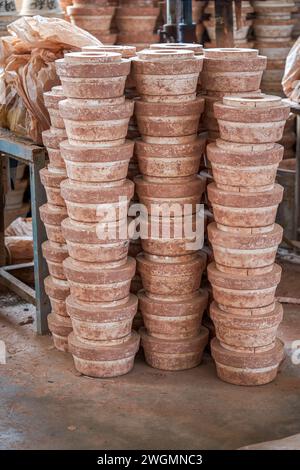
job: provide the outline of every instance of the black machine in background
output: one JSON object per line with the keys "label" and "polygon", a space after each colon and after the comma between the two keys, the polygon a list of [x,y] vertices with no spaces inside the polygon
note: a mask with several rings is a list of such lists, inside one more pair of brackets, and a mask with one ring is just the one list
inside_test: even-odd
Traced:
{"label": "black machine in background", "polygon": [[[166,0],[166,18],[167,22],[160,31],[160,41],[163,43],[173,42],[182,43],[197,43],[196,32],[196,25],[193,21],[192,12],[192,0]],[[215,3],[216,27],[216,39],[218,47],[234,47],[234,41],[233,33],[234,15],[233,2],[235,5],[235,13],[237,24],[239,24],[241,17],[241,12],[242,0],[207,0]]]}

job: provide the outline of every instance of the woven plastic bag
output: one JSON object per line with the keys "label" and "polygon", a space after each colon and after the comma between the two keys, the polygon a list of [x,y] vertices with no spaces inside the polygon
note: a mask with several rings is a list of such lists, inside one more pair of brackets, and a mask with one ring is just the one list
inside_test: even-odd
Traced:
{"label": "woven plastic bag", "polygon": [[50,90],[54,86],[60,84],[55,67],[55,60],[62,58],[67,51],[78,51],[84,46],[102,45],[100,41],[87,32],[61,19],[36,16],[32,17],[22,17],[7,27],[11,35],[0,39],[0,66],[3,70],[0,80],[1,99],[0,114],[0,125],[12,126],[12,130],[28,137],[38,144],[42,143],[41,133],[50,128],[50,120],[48,112],[44,104],[43,93]]}

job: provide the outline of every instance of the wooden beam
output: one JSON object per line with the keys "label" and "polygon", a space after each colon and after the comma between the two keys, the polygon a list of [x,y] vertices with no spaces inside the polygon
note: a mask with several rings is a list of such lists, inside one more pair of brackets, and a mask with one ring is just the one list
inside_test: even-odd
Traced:
{"label": "wooden beam", "polygon": [[30,303],[36,306],[36,295],[35,290],[31,288],[21,281],[19,280],[4,269],[0,267],[0,282],[8,288],[14,292],[20,297]]}

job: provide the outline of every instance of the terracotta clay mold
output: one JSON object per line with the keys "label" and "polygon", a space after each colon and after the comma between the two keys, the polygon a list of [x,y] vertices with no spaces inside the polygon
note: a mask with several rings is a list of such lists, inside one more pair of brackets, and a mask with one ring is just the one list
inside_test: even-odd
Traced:
{"label": "terracotta clay mold", "polygon": [[49,130],[45,131],[42,133],[42,137],[43,143],[46,148],[55,149],[59,149],[59,144],[63,141],[67,139],[66,129],[57,129],[53,127],[52,126]]}
{"label": "terracotta clay mold", "polygon": [[219,126],[221,138],[227,141],[241,143],[267,143],[279,141],[282,137],[285,124],[290,112],[289,106],[282,101],[280,97],[276,96],[260,94],[256,97],[250,96],[249,97],[229,96],[223,98],[223,102],[214,104],[215,117],[217,118]]}
{"label": "terracotta clay mold", "polygon": [[269,16],[273,17],[273,16],[277,17],[278,15],[287,14],[291,15],[291,13],[295,11],[295,4],[294,0],[266,0],[268,1],[262,0],[255,0],[252,2],[255,12],[260,16]]}
{"label": "terracotta clay mold", "polygon": [[90,224],[72,221],[69,217],[62,222],[62,232],[67,244],[68,250],[70,257],[78,261],[83,261],[93,263],[104,263],[124,259],[128,255],[129,243],[127,228],[127,218],[121,220],[117,222],[98,224]]}
{"label": "terracotta clay mold", "polygon": [[204,138],[198,138],[194,143],[179,145],[162,145],[148,144],[139,140],[135,143],[135,152],[137,156],[140,170],[143,175],[157,177],[165,177],[174,178],[194,175],[198,173],[202,156],[206,143]]}
{"label": "terracotta clay mold", "polygon": [[139,219],[141,235],[141,245],[144,251],[153,255],[170,257],[175,256],[185,256],[196,252],[202,249],[204,244],[205,222],[205,215],[203,211],[190,215],[185,215],[181,217],[156,217],[152,215],[149,217],[140,216]]}
{"label": "terracotta clay mold", "polygon": [[50,275],[54,278],[60,279],[62,280],[66,280],[62,264],[64,260],[68,257],[68,253],[67,246],[63,244],[63,245],[49,241],[47,241],[42,244],[42,249],[44,258],[46,259]]}
{"label": "terracotta clay mold", "polygon": [[274,264],[272,271],[254,276],[242,276],[230,273],[226,273],[219,271],[214,262],[208,266],[208,278],[212,286],[214,299],[218,304],[221,309],[225,306],[227,312],[231,309],[256,309],[269,306],[274,303],[276,290],[281,278],[282,269],[278,265]]}
{"label": "terracotta clay mold", "polygon": [[[178,103],[154,103],[142,101],[136,101],[135,110],[139,130],[144,141],[149,141],[146,137],[170,137],[193,136],[197,133],[200,117],[204,109],[204,99],[199,97],[193,101]],[[195,140],[194,136],[191,141]]]}
{"label": "terracotta clay mold", "polygon": [[197,252],[203,248],[204,240],[204,233],[202,229],[202,233],[200,233],[191,238],[185,237],[179,239],[173,238],[154,238],[142,240],[142,246],[144,251],[152,255],[172,257],[173,256],[177,257],[184,256]]}
{"label": "terracotta clay mold", "polygon": [[198,254],[190,255],[189,259],[178,257],[165,257],[148,255],[144,253],[137,256],[137,267],[142,279],[145,291],[153,294],[162,295],[168,295],[172,294],[181,295],[187,295],[197,291],[200,286],[203,272],[206,267],[206,256],[202,251]]}
{"label": "terracotta clay mold", "polygon": [[128,373],[132,370],[134,363],[134,359],[139,347],[140,340],[139,335],[133,331],[130,335],[120,340],[110,341],[94,341],[84,340],[79,338],[72,333],[69,337],[69,351],[73,356],[75,367],[78,371],[84,375],[99,378],[117,377]]}
{"label": "terracotta clay mold", "polygon": [[111,6],[102,6],[89,2],[89,5],[82,2],[77,6],[67,6],[67,13],[71,20],[71,23],[75,25],[80,28],[84,29],[90,32],[95,31],[104,33],[109,31],[112,19],[115,12],[115,7]]}
{"label": "terracotta clay mold", "polygon": [[[109,45],[105,44],[107,45],[97,46],[98,47],[92,46],[86,46],[82,48],[82,51],[89,52],[105,51],[106,52],[116,52],[121,54],[123,59],[131,59],[136,56],[136,46],[118,45]],[[126,95],[127,95],[128,90],[131,90],[135,88],[135,84],[132,75],[132,69],[127,77],[125,85]],[[103,44],[105,42],[102,40]]]}
{"label": "terracotta clay mold", "polygon": [[139,302],[139,307],[142,313],[145,326],[149,335],[157,338],[174,340],[178,339],[191,338],[198,336],[201,329],[202,318],[208,302],[208,295],[205,290],[201,290],[187,300],[179,302],[172,302],[148,297],[144,291],[139,292],[138,296]]}
{"label": "terracotta clay mold", "polygon": [[248,233],[253,233],[257,229],[265,230],[267,231],[272,230],[275,222],[278,206],[281,203],[283,195],[283,187],[279,185],[275,184],[273,189],[257,192],[231,192],[220,189],[213,183],[207,186],[209,200],[212,205],[215,221],[222,230],[234,231],[238,229],[247,229]]}
{"label": "terracotta clay mold", "polygon": [[60,112],[64,120],[68,137],[70,143],[75,145],[82,144],[89,142],[102,142],[104,143],[111,142],[115,145],[124,143],[128,128],[129,120],[133,113],[134,103],[122,97],[121,98],[102,100],[78,100],[69,99],[60,102],[59,106]]}
{"label": "terracotta clay mold", "polygon": [[275,66],[275,61],[271,61],[270,60],[271,64],[269,64],[267,69],[264,73],[264,74],[262,82],[262,86],[268,82],[278,82],[281,84],[283,77],[284,77],[285,63],[284,64],[280,63],[284,61],[277,61],[279,62],[278,66],[277,63]]}
{"label": "terracotta clay mold", "polygon": [[269,42],[266,38],[262,38],[254,45],[259,48],[262,54],[268,57],[268,60],[283,60],[285,61],[288,54],[293,44],[293,41],[289,40],[284,41],[281,39],[280,43],[277,43],[273,37]]}
{"label": "terracotta clay mold", "polygon": [[118,35],[118,45],[125,45],[123,44],[135,46],[137,51],[139,51],[149,48],[150,44],[159,42],[159,35],[152,32],[145,31],[141,32],[141,31],[135,32],[120,32]]}
{"label": "terracotta clay mold", "polygon": [[64,129],[65,127],[64,122],[59,112],[59,102],[65,99],[66,97],[61,86],[57,86],[52,88],[52,90],[43,94],[44,100],[45,105],[48,111],[50,116],[51,124],[54,128]]}
{"label": "terracotta clay mold", "polygon": [[63,352],[69,352],[68,345],[68,337],[72,332],[72,328],[71,319],[67,317],[59,316],[55,314],[50,314],[48,317],[48,325],[53,337],[54,344],[57,349]]}
{"label": "terracotta clay mold", "polygon": [[199,76],[203,66],[203,57],[194,55],[193,51],[189,50],[161,49],[157,50],[151,49],[147,49],[137,53],[137,57],[132,61],[133,65],[133,74],[138,93],[144,101],[160,101],[161,98],[164,102],[182,102],[195,100],[197,87]]}
{"label": "terracotta clay mold", "polygon": [[[157,210],[162,210],[168,208],[171,212],[175,208],[182,211],[178,215],[184,214],[187,215],[198,211],[197,205],[201,202],[202,195],[205,191],[206,183],[205,179],[199,176],[189,177],[180,179],[154,178],[147,178],[139,176],[135,177],[136,191],[141,203],[145,205],[149,214],[158,215]],[[190,206],[185,206],[187,204]]]}
{"label": "terracotta clay mold", "polygon": [[122,180],[126,178],[128,171],[129,162],[133,155],[134,142],[126,140],[123,144],[116,146],[105,148],[96,145],[80,147],[65,141],[60,144],[61,153],[66,165],[67,175],[72,180],[82,182],[98,183]]}
{"label": "terracotta clay mold", "polygon": [[133,319],[137,312],[138,302],[137,298],[132,293],[129,297],[117,302],[96,303],[92,302],[80,302],[70,295],[66,302],[67,311],[72,321],[74,334],[79,338],[95,341],[108,341],[126,337],[131,334]]}
{"label": "terracotta clay mold", "polygon": [[57,65],[57,69],[62,85],[63,91],[67,98],[90,99],[105,99],[119,97],[124,95],[125,83],[130,71],[130,61],[127,59],[123,59],[121,54],[114,52],[108,52],[99,50],[95,52],[88,51],[65,54],[63,61],[58,61]]}
{"label": "terracotta clay mold", "polygon": [[194,55],[202,55],[204,54],[204,50],[202,45],[201,44],[189,43],[162,43],[158,44],[152,44],[150,45],[150,49],[159,50],[169,49],[174,50],[189,50],[194,52]]}
{"label": "terracotta clay mold", "polygon": [[69,286],[67,281],[62,280],[58,279],[49,276],[44,280],[45,287],[45,291],[48,296],[49,297],[52,309],[52,313],[61,316],[68,317],[66,309],[66,298],[70,295],[70,291]]}
{"label": "terracotta clay mold", "polygon": [[41,219],[44,223],[48,239],[54,243],[65,244],[66,242],[62,234],[61,226],[61,222],[67,217],[67,211],[66,207],[50,205],[51,204],[46,204],[40,207],[40,213]]}
{"label": "terracotta clay mold", "polygon": [[274,311],[263,315],[255,316],[251,315],[247,316],[245,315],[239,316],[220,310],[214,301],[210,307],[210,317],[213,321],[216,329],[216,335],[222,346],[227,349],[244,352],[256,352],[273,348],[275,343],[278,328],[283,318],[283,309],[281,305],[276,303]]}
{"label": "terracotta clay mold", "polygon": [[201,80],[203,88],[207,91],[229,93],[238,91],[243,92],[254,91],[259,89],[262,76],[267,64],[267,58],[258,55],[258,50],[233,48],[235,49],[212,49],[205,49],[204,63],[203,70],[201,74]]}
{"label": "terracotta clay mold", "polygon": [[65,170],[50,170],[44,167],[40,172],[41,181],[45,188],[47,196],[48,203],[53,205],[60,206],[65,206],[65,202],[61,195],[60,190],[60,185],[62,181],[66,180],[67,176]]}
{"label": "terracotta clay mold", "polygon": [[141,242],[153,239],[170,240],[174,239],[180,240],[184,239],[191,240],[200,236],[205,231],[207,215],[202,207],[198,212],[189,215],[183,214],[179,216],[172,216],[172,214],[162,212],[159,216],[153,214],[149,216],[146,214],[141,214],[139,218]]}
{"label": "terracotta clay mold", "polygon": [[102,263],[91,263],[81,262],[68,258],[63,263],[66,276],[69,282],[71,294],[75,298],[84,302],[111,302],[119,300],[129,296],[131,280],[135,274],[136,267],[136,263],[134,259],[130,258],[125,259],[118,262],[106,264]]}
{"label": "terracotta clay mold", "polygon": [[112,45],[116,44],[118,35],[116,34],[118,33],[102,33],[102,31],[99,35],[97,31],[90,31],[90,33],[105,45]]}
{"label": "terracotta clay mold", "polygon": [[133,31],[142,33],[154,30],[159,13],[159,8],[151,6],[125,6],[121,5],[117,10],[116,19],[116,23],[119,31],[126,33],[130,33]]}
{"label": "terracotta clay mold", "polygon": [[198,336],[194,338],[184,339],[179,340],[163,339],[153,337],[148,334],[144,328],[140,330],[142,345],[145,355],[146,361],[151,367],[162,370],[175,371],[190,369],[196,367],[201,363],[204,351],[207,344],[209,335],[208,330],[203,326]]}
{"label": "terracotta clay mold", "polygon": [[230,144],[226,150],[226,145],[218,146],[218,139],[216,143],[212,143],[207,146],[207,156],[212,166],[213,176],[218,188],[231,191],[239,191],[244,188],[248,191],[258,191],[270,188],[271,189],[275,182],[278,166],[283,156],[284,150],[283,146],[276,144],[270,149],[259,151],[250,146],[248,150],[240,149],[234,150]]}
{"label": "terracotta clay mold", "polygon": [[284,345],[280,340],[276,340],[275,346],[270,350],[259,353],[243,353],[240,351],[234,351],[228,350],[221,346],[217,339],[213,339],[211,346],[212,355],[216,363],[218,377],[222,380],[229,383],[237,385],[252,386],[263,385],[271,382],[276,378],[279,367],[284,358]]}
{"label": "terracotta clay mold", "polygon": [[86,46],[82,47],[82,51],[85,52],[90,52],[90,53],[99,51],[112,52],[120,53],[121,54],[123,59],[128,59],[133,57],[136,56],[136,49],[134,46],[118,45],[101,45],[97,46]]}
{"label": "terracotta clay mold", "polygon": [[82,222],[88,222],[92,223],[117,221],[127,216],[128,207],[131,199],[134,193],[134,185],[131,181],[127,180],[119,182],[109,183],[103,183],[100,185],[96,183],[81,183],[70,180],[66,180],[61,185],[61,194],[65,201],[70,219]]}
{"label": "terracotta clay mold", "polygon": [[292,32],[294,28],[295,23],[295,19],[267,18],[256,18],[253,23],[254,31],[255,35],[258,41],[261,37],[262,41],[265,37],[270,38],[281,38],[282,40],[286,40],[291,38]]}
{"label": "terracotta clay mold", "polygon": [[47,150],[48,155],[50,163],[48,167],[51,170],[55,170],[66,171],[66,168],[64,160],[61,155],[61,153],[59,149],[52,149],[48,147]]}
{"label": "terracotta clay mold", "polygon": [[271,232],[252,234],[234,233],[223,231],[218,229],[216,223],[213,223],[208,226],[208,236],[213,248],[215,262],[218,269],[223,272],[229,272],[243,276],[254,275],[272,271],[276,256],[278,247],[282,240],[283,230],[280,226],[276,224]]}

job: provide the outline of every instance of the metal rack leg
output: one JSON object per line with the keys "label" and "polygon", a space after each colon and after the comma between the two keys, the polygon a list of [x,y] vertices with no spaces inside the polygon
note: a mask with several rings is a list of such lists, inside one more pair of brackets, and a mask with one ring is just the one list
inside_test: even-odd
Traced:
{"label": "metal rack leg", "polygon": [[0,266],[4,266],[6,261],[5,250],[5,225],[4,221],[5,201],[5,196],[3,180],[4,175],[3,168],[3,160],[1,156],[0,157]]}
{"label": "metal rack leg", "polygon": [[42,335],[48,333],[48,328],[47,317],[51,310],[49,299],[45,292],[44,284],[44,280],[48,273],[47,265],[42,254],[42,244],[46,239],[46,234],[44,226],[40,218],[39,208],[46,202],[46,196],[44,188],[41,182],[39,173],[41,169],[45,167],[45,158],[41,156],[40,163],[30,164],[30,175],[31,197],[32,218],[33,222],[34,257],[35,288],[36,296],[36,313],[37,333]]}

